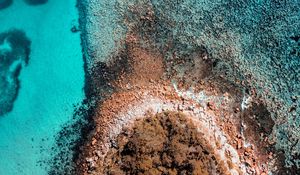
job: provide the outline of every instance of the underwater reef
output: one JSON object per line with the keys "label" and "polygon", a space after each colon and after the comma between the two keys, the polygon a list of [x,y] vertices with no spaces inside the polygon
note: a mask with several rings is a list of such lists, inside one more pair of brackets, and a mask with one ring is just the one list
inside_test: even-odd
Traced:
{"label": "underwater reef", "polygon": [[23,31],[14,29],[16,30],[11,30],[6,32],[0,33],[0,92],[0,97],[1,95],[0,104],[0,116],[3,115],[12,110],[14,102],[17,97],[20,86],[19,75],[22,68],[28,64],[29,60],[30,50],[30,46],[31,42]]}
{"label": "underwater reef", "polygon": [[7,8],[12,4],[13,0],[0,0],[0,10]]}
{"label": "underwater reef", "polygon": [[186,0],[171,1],[151,0],[120,0],[108,1],[98,0],[92,1],[78,1],[78,8],[80,15],[80,27],[85,64],[86,78],[85,91],[89,107],[85,106],[82,110],[88,110],[83,132],[76,124],[75,130],[82,134],[80,142],[74,146],[76,154],[71,161],[73,174],[228,174],[290,174],[295,175],[300,173],[300,108],[300,0],[273,0],[259,1],[237,0],[200,1]]}

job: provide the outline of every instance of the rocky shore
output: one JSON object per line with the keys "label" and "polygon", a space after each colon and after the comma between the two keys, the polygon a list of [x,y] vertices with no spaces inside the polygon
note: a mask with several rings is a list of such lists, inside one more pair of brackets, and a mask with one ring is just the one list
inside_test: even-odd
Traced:
{"label": "rocky shore", "polygon": [[[95,1],[84,1],[79,4],[82,15],[83,46],[87,63],[86,70],[90,78],[88,91],[95,106],[94,113],[91,119],[95,126],[88,136],[76,162],[78,174],[123,174],[151,172],[158,175],[167,170],[170,174],[174,172],[184,172],[179,167],[174,153],[171,157],[174,167],[169,171],[161,159],[155,163],[141,167],[142,158],[150,155],[144,152],[127,157],[121,154],[129,141],[143,139],[136,135],[140,125],[150,117],[155,121],[155,117],[171,113],[168,117],[175,122],[181,113],[188,118],[187,122],[197,129],[194,137],[201,141],[197,144],[209,150],[209,154],[216,157],[215,169],[206,165],[201,169],[209,174],[214,170],[218,174],[296,174],[299,170],[298,163],[299,133],[295,127],[299,121],[297,104],[299,95],[297,77],[286,78],[289,74],[297,75],[299,61],[286,61],[286,67],[293,66],[293,69],[281,69],[282,60],[272,60],[273,53],[285,60],[289,53],[279,53],[283,46],[276,46],[277,40],[265,39],[271,37],[273,32],[280,34],[287,30],[294,31],[299,27],[299,22],[292,28],[276,28],[276,24],[267,24],[267,18],[274,15],[282,18],[283,14],[275,13],[275,8],[285,9],[290,15],[284,19],[278,17],[277,22],[299,18],[292,9],[300,4],[274,4],[262,7],[260,3],[247,5],[242,2],[234,4],[224,2],[220,4],[207,2],[201,5],[190,2],[175,4],[175,2],[145,1],[122,2],[116,1]],[[253,30],[258,39],[249,31],[250,27],[269,25],[269,29]],[[261,22],[257,23],[254,11],[259,14],[267,8],[268,13],[263,16]],[[253,11],[245,16],[238,13],[254,7]],[[280,36],[278,40],[285,44],[290,43]],[[142,144],[132,144],[142,149],[148,146]],[[153,133],[145,131],[145,138],[158,131],[154,130]],[[231,16],[240,15],[240,20]],[[135,160],[128,163],[125,159]],[[194,167],[194,163],[185,164]],[[231,8],[238,9],[234,13]],[[282,23],[288,27],[290,23]],[[184,151],[177,154],[186,154]],[[274,50],[269,52],[270,47]]]}
{"label": "rocky shore", "polygon": [[282,165],[278,158],[282,155],[274,154],[275,148],[268,138],[274,124],[269,113],[262,103],[253,96],[247,97],[248,101],[252,98],[252,106],[245,100],[241,88],[233,85],[218,75],[213,74],[214,68],[214,62],[210,60],[205,49],[200,49],[190,55],[188,61],[181,59],[175,60],[170,63],[165,61],[162,54],[150,48],[142,48],[140,38],[132,33],[127,35],[125,49],[118,54],[103,67],[100,75],[101,79],[94,82],[105,83],[112,91],[102,91],[102,96],[108,96],[98,104],[94,118],[95,128],[89,137],[89,140],[83,148],[83,153],[77,162],[80,174],[107,174],[105,163],[109,158],[108,153],[114,149],[118,151],[117,140],[124,128],[132,129],[136,120],[166,111],[173,112],[181,112],[185,115],[189,116],[197,128],[197,132],[202,135],[213,151],[213,154],[220,158],[224,171],[220,173],[239,174],[268,173],[271,166],[273,171],[278,171]]}

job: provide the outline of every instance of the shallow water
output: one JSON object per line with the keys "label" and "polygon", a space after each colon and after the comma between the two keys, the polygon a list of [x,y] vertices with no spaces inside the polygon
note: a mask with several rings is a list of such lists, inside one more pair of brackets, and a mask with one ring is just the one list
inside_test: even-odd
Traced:
{"label": "shallow water", "polygon": [[46,159],[50,156],[50,149],[54,142],[54,137],[64,124],[71,119],[75,105],[80,103],[84,96],[83,88],[84,84],[84,74],[79,33],[72,33],[70,29],[77,24],[78,14],[76,7],[76,0],[52,0],[40,5],[32,5],[20,0],[14,0],[12,5],[6,8],[0,9],[0,33],[7,31],[13,28],[24,31],[26,35],[31,41],[31,49],[29,62],[27,66],[22,68],[19,76],[20,86],[17,97],[13,104],[13,110],[0,117],[0,174],[8,175],[13,174],[23,175],[21,174],[39,175],[46,174],[47,167],[39,165],[39,161]]}

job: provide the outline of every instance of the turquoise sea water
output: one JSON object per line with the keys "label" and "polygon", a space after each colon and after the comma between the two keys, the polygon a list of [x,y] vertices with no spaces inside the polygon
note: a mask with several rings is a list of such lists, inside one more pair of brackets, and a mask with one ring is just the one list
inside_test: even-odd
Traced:
{"label": "turquoise sea water", "polygon": [[84,85],[84,77],[83,62],[80,43],[80,34],[71,32],[72,25],[77,25],[78,15],[76,7],[76,0],[50,0],[44,4],[40,5],[31,5],[22,0],[14,0],[11,6],[6,8],[0,9],[0,33],[5,32],[13,28],[24,31],[31,43],[30,49],[31,49],[29,62],[27,66],[22,68],[19,76],[20,86],[17,97],[13,105],[13,110],[0,117],[0,175],[39,175],[46,174],[47,167],[39,166],[38,162],[47,158],[50,154],[50,149],[55,142],[54,137],[64,124],[71,119],[75,105],[80,103],[84,97],[83,87]]}

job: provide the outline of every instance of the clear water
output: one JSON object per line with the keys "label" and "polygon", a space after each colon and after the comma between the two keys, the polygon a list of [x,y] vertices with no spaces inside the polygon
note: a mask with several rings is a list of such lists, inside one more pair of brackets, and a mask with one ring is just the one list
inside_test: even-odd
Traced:
{"label": "clear water", "polygon": [[20,89],[12,111],[0,117],[0,175],[41,175],[46,174],[46,167],[37,165],[39,161],[45,159],[49,156],[51,147],[54,143],[54,137],[61,128],[61,126],[71,119],[74,108],[74,104],[79,104],[84,97],[83,87],[84,85],[84,78],[83,61],[81,51],[79,33],[72,33],[70,30],[73,25],[77,25],[78,15],[76,7],[76,0],[49,0],[46,4],[35,6],[31,6],[25,3],[21,0],[15,0],[10,7],[0,10],[0,33],[8,30],[12,28],[23,30],[31,41],[31,51],[29,64],[23,68],[20,74]]}

